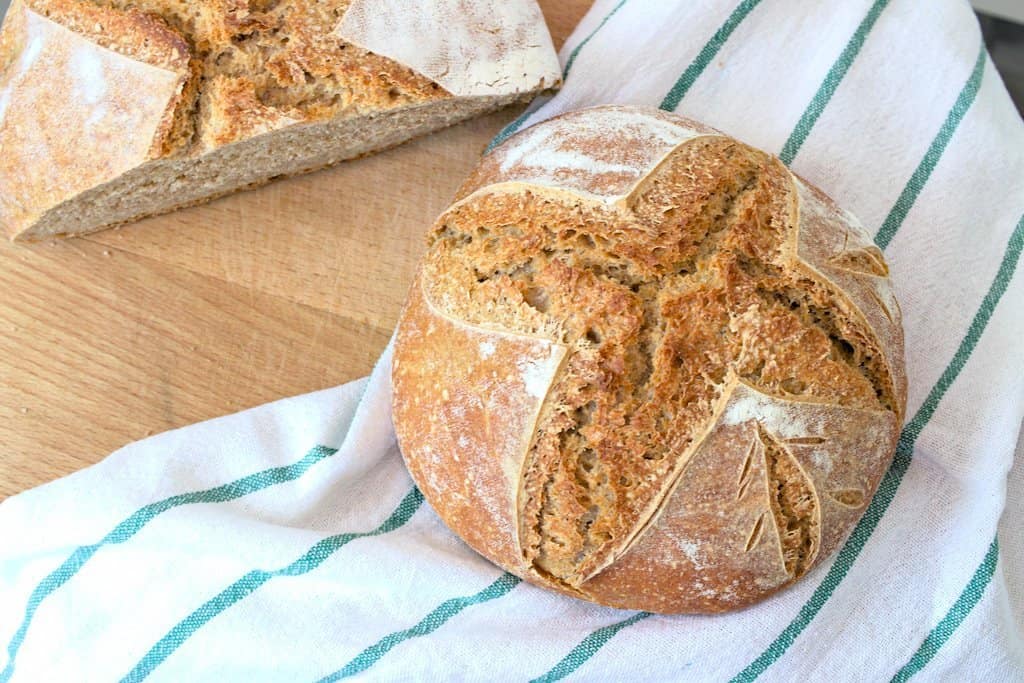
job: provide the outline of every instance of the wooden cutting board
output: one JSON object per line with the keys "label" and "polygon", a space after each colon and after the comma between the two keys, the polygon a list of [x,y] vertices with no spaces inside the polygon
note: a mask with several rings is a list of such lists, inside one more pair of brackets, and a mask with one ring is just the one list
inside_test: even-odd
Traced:
{"label": "wooden cutting board", "polygon": [[[366,375],[388,341],[422,250],[424,232],[449,201],[491,138],[519,112],[509,109],[444,131],[381,154],[176,213],[79,239],[26,246],[0,243],[0,499],[89,465],[133,440],[284,397],[334,386]],[[540,0],[556,43],[559,47],[591,4],[592,0]]]}

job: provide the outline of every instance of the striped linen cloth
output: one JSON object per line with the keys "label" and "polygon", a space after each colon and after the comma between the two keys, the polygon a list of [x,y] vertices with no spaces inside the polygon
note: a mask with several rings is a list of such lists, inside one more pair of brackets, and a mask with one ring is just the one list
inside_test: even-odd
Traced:
{"label": "striped linen cloth", "polygon": [[1024,278],[1018,265],[1024,243],[1024,128],[986,54],[972,12],[961,0],[741,0],[598,0],[562,50],[566,87],[513,124],[515,129],[575,107],[603,103],[644,103],[682,112],[776,154],[859,216],[889,257],[905,317],[910,385],[908,417],[894,462],[865,516],[839,554],[785,593],[743,612],[716,617],[668,617],[602,608],[535,589],[485,562],[445,529],[410,482],[396,448],[389,418],[388,353],[369,379],[158,436],[127,447],[96,466],[0,504],[0,681],[331,681],[357,675],[369,680],[884,680],[1024,680],[1021,626],[1024,609],[1024,476],[1019,465],[1011,477],[1014,499],[1006,506],[1007,483],[1024,411]]}

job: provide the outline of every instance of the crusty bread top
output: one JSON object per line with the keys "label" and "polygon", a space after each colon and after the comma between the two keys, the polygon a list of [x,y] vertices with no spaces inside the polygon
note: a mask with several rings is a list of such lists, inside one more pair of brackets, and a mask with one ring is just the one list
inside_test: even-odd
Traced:
{"label": "crusty bread top", "polygon": [[188,69],[191,56],[189,45],[178,32],[170,28],[164,20],[154,15],[130,8],[121,11],[86,0],[20,0],[26,8],[40,15],[98,45],[139,61],[174,72],[182,72]]}
{"label": "crusty bread top", "polygon": [[294,123],[328,119],[346,112],[361,114],[450,96],[441,87],[403,65],[338,40],[332,32],[347,8],[348,0],[330,0],[323,2],[252,2],[240,0],[27,0],[27,9],[49,15],[55,22],[100,44],[145,61],[149,56],[135,46],[147,46],[154,35],[169,36],[191,62],[196,76],[187,107],[176,109],[175,128],[181,131],[163,154],[196,154]]}
{"label": "crusty bread top", "polygon": [[517,135],[515,144],[502,145],[484,158],[458,191],[456,201],[483,187],[500,183],[517,182],[573,191],[611,204],[627,197],[640,181],[682,143],[699,136],[720,133],[709,127],[691,120],[688,126],[679,125],[679,117],[655,110],[640,114],[632,107],[607,106],[589,109],[586,117],[575,116],[557,117],[554,121],[564,121],[564,125],[540,125],[529,128]]}
{"label": "crusty bread top", "polygon": [[[435,508],[474,547],[517,574],[564,592],[618,606],[661,611],[717,611],[751,603],[803,575],[841,541],[865,508],[893,452],[906,399],[900,314],[889,287],[884,260],[849,215],[769,156],[698,124],[647,109],[603,107],[557,117],[509,140],[485,159],[432,231],[427,255],[399,327],[395,356],[395,424],[410,470]],[[502,367],[509,368],[511,386],[534,385],[513,410],[489,403],[488,378]],[[558,358],[557,366],[522,362],[534,358]],[[514,432],[525,418],[525,439]]]}
{"label": "crusty bread top", "polygon": [[333,31],[347,10],[348,0],[328,0],[321,2],[248,2],[244,0],[205,0],[198,2],[167,0],[143,0],[137,3],[167,17],[192,39],[202,64],[205,83],[199,105],[200,114],[196,144],[201,151],[259,134],[273,127],[325,120],[346,115],[359,115],[451,97],[444,89],[407,66],[339,40]]}
{"label": "crusty bread top", "polygon": [[[661,111],[624,106],[607,106],[588,109],[585,116],[573,112],[517,134],[515,144],[505,144],[486,156],[458,191],[453,209],[474,192],[498,193],[522,191],[519,184],[567,191],[628,212],[669,158],[689,141],[728,140],[724,134],[703,124]],[[844,210],[821,191],[758,152],[767,168],[760,175],[763,182],[771,178],[779,194],[787,194],[794,214],[790,219],[793,228],[779,238],[778,255],[793,265],[835,283],[843,295],[852,299],[852,313],[881,337],[878,347],[892,380],[893,405],[899,406],[906,398],[906,379],[903,369],[899,305],[892,290],[884,257],[855,216]],[[719,162],[719,174],[728,168]]]}

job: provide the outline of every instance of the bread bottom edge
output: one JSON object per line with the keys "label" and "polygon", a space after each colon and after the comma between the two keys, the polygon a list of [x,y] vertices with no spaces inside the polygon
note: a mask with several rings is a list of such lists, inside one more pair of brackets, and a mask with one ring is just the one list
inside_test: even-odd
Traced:
{"label": "bread bottom edge", "polygon": [[[497,97],[455,98],[364,116],[291,126],[216,149],[197,157],[152,160],[101,185],[93,187],[49,209],[26,228],[8,233],[12,241],[24,243],[82,236],[204,203],[232,194],[257,188],[279,179],[307,174],[392,148],[414,139],[530,98],[536,93],[528,92]],[[253,158],[270,162],[252,166]]]}

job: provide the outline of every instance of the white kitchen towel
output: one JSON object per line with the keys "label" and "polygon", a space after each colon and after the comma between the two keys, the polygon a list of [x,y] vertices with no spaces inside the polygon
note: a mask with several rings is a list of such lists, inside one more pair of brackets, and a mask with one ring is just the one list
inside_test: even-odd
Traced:
{"label": "white kitchen towel", "polygon": [[784,593],[745,611],[716,617],[660,616],[597,607],[525,585],[474,554],[440,523],[411,483],[397,451],[390,422],[387,353],[367,380],[167,433],[127,447],[90,469],[6,500],[0,508],[0,681],[316,681],[358,675],[369,680],[851,680],[1024,680],[1021,627],[1024,565],[1020,469],[1015,473],[1016,501],[1006,507],[1006,488],[1024,409],[1024,278],[1018,265],[1024,243],[1024,128],[983,48],[976,20],[963,0],[741,0],[598,0],[562,50],[566,87],[517,123],[520,127],[572,108],[603,103],[640,103],[676,110],[772,152],[857,214],[887,253],[905,318],[910,386],[908,417],[895,461],[864,518],[840,552]]}

